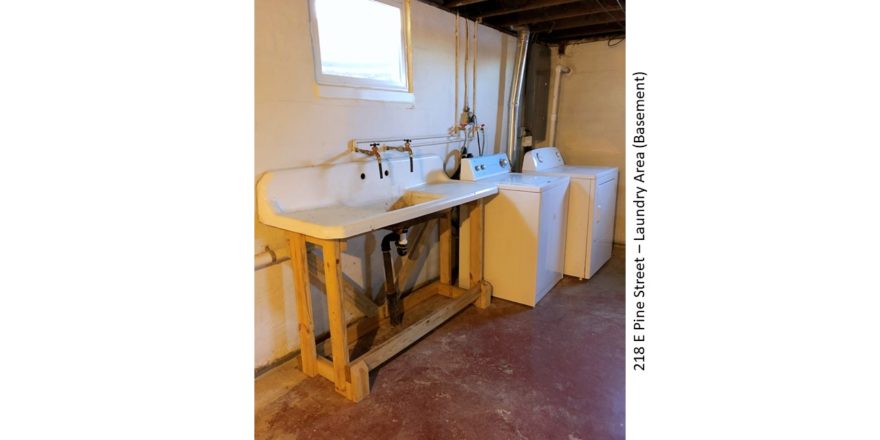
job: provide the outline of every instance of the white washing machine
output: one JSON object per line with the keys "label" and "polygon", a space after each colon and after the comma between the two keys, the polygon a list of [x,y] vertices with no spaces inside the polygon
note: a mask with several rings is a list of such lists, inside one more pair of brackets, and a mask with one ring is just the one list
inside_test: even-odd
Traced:
{"label": "white washing machine", "polygon": [[568,176],[571,180],[569,191],[568,212],[566,231],[564,274],[582,279],[591,277],[610,259],[613,242],[618,176],[618,168],[612,167],[566,165],[560,153],[555,147],[546,147],[532,150],[525,154],[523,165],[523,174],[554,176]]}
{"label": "white washing machine", "polygon": [[485,201],[484,226],[484,278],[493,285],[493,296],[534,307],[562,277],[567,193],[570,178],[512,173],[506,154],[502,154],[463,159],[461,165],[461,180],[468,180],[497,185],[500,192]]}

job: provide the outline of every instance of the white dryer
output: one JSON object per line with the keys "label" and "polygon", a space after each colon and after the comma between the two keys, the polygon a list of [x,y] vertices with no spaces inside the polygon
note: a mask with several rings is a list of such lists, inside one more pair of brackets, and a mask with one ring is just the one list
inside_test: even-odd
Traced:
{"label": "white dryer", "polygon": [[493,285],[493,296],[534,307],[562,277],[567,191],[569,184],[569,177],[529,175],[510,172],[510,165],[506,154],[501,154],[463,159],[461,165],[461,179],[498,185],[498,194],[490,197],[485,202],[484,225],[484,278]]}
{"label": "white dryer", "polygon": [[571,177],[569,192],[565,250],[564,274],[582,279],[591,277],[610,259],[613,242],[618,176],[618,168],[612,167],[565,165],[559,150],[553,146],[531,150],[525,154],[523,165],[523,174]]}

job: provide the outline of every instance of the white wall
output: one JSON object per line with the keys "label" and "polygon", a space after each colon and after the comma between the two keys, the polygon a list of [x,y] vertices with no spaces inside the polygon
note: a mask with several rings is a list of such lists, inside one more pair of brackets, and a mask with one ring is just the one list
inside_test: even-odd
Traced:
{"label": "white wall", "polygon": [[625,144],[626,140],[625,123],[625,41],[610,48],[606,41],[567,46],[565,56],[557,57],[554,50],[552,69],[560,63],[571,67],[572,72],[562,77],[560,95],[556,142],[567,163],[614,166],[619,167],[620,177],[618,187],[614,242],[625,243],[625,213],[624,190],[626,181],[625,164]]}
{"label": "white wall", "polygon": [[[453,15],[417,1],[412,1],[413,64],[415,104],[329,99],[317,96],[309,28],[308,2],[304,0],[256,0],[255,5],[255,179],[268,170],[365,159],[348,151],[346,143],[352,138],[445,133],[453,123],[454,89],[454,58]],[[289,262],[260,270],[255,273],[255,367],[265,365],[300,347]],[[505,143],[504,112],[516,39],[481,25],[479,30],[477,115],[486,126],[488,139],[495,142],[494,152]],[[383,279],[381,256],[377,250],[377,235],[370,234],[350,240],[342,262],[345,273],[357,286],[374,294],[379,292]],[[255,254],[266,246],[277,248],[286,246],[283,232],[260,224],[255,215]],[[326,331],[326,310],[323,295],[313,289],[317,332]],[[419,278],[424,281],[436,277],[436,251],[431,251]],[[417,154],[436,154],[446,157],[458,146],[418,148]],[[431,236],[436,242],[436,229]]]}

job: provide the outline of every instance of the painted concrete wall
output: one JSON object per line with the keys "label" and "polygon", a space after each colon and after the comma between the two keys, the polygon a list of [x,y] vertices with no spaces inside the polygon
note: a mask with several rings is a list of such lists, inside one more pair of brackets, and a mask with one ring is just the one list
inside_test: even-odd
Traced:
{"label": "painted concrete wall", "polygon": [[572,73],[562,76],[556,142],[567,163],[614,166],[619,167],[620,177],[618,187],[614,242],[623,244],[625,240],[625,217],[624,186],[626,182],[625,163],[625,144],[626,140],[625,123],[625,41],[611,48],[605,41],[567,46],[565,56],[559,57],[555,53],[552,57],[553,69],[560,63],[571,67]]}
{"label": "painted concrete wall", "polygon": [[[416,1],[412,2],[414,92],[415,104],[408,104],[321,98],[317,96],[309,24],[309,9],[307,0],[256,0],[255,5],[255,179],[268,170],[365,159],[348,152],[346,144],[351,138],[444,134],[453,123],[454,91],[454,15]],[[255,272],[255,367],[263,366],[299,348],[292,279],[289,262]],[[478,34],[478,75],[476,113],[486,125],[487,137],[496,151],[505,143],[504,113],[516,39],[481,25]],[[380,291],[383,279],[381,255],[378,251],[379,234],[369,234],[349,241],[342,263],[345,275],[358,289],[374,295]],[[268,246],[274,249],[286,247],[282,231],[258,223],[255,216],[255,254]],[[314,285],[312,294],[316,319],[316,332],[326,331],[326,301]],[[419,282],[437,277],[437,256],[434,248],[422,263]],[[418,148],[417,154],[436,154],[447,158],[457,145]],[[430,238],[436,243],[436,228],[432,226]]]}

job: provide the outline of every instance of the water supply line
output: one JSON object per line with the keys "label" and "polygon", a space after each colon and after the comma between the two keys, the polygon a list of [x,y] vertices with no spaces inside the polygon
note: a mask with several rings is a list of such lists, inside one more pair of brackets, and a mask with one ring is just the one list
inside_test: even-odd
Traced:
{"label": "water supply line", "polygon": [[463,101],[465,109],[469,108],[468,101],[468,93],[469,89],[468,84],[468,75],[469,53],[470,46],[469,27],[469,20],[465,19],[465,42],[464,65],[463,73],[464,85],[464,97]]}
{"label": "water supply line", "polygon": [[474,21],[473,38],[473,42],[474,46],[473,51],[473,62],[472,85],[472,92],[473,96],[472,98],[471,113],[476,114],[477,70],[477,46],[478,42],[477,35],[477,29],[480,21],[480,19]]}
{"label": "water supply line", "polygon": [[520,133],[520,106],[522,98],[523,88],[523,79],[525,72],[526,62],[530,33],[528,29],[518,29],[518,42],[512,81],[509,95],[508,118],[507,154],[509,158],[512,171],[517,172],[521,171],[522,151]]}
{"label": "water supply line", "polygon": [[560,64],[556,66],[555,73],[554,89],[553,90],[551,103],[550,130],[548,142],[548,145],[552,147],[557,147],[555,142],[557,129],[557,122],[559,102],[559,97],[562,75],[570,73],[571,69],[567,66],[566,66]]}
{"label": "water supply line", "polygon": [[455,50],[455,75],[454,94],[453,123],[452,127],[453,133],[458,134],[459,114],[458,106],[459,104],[459,76],[458,78],[459,70],[459,14],[456,12],[454,24],[455,26],[454,30]]}

